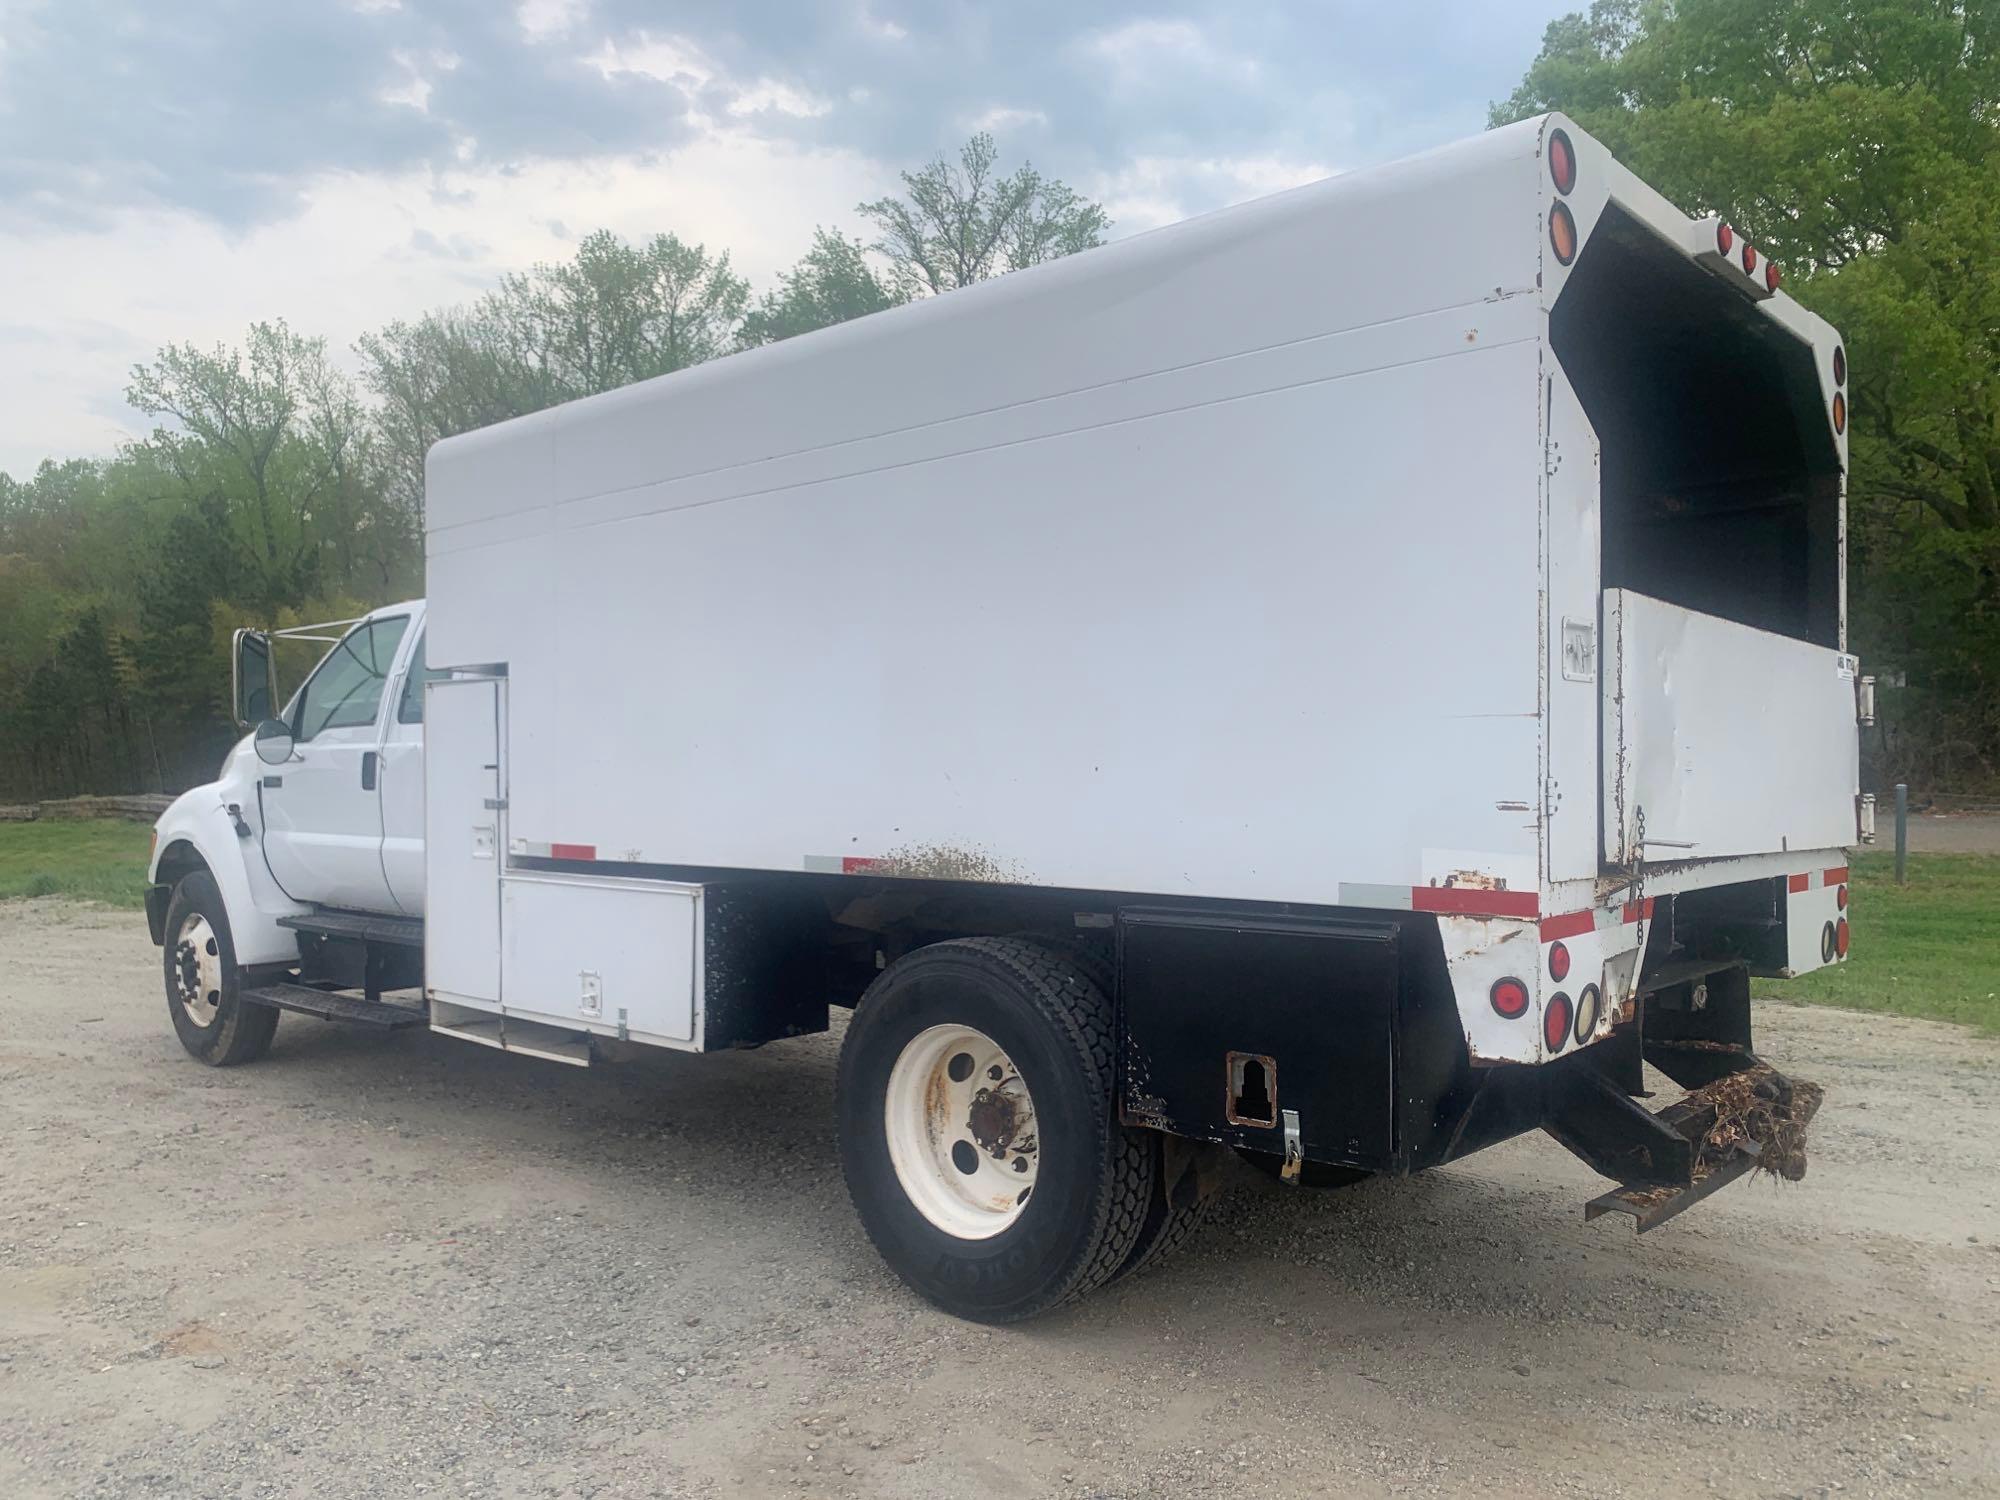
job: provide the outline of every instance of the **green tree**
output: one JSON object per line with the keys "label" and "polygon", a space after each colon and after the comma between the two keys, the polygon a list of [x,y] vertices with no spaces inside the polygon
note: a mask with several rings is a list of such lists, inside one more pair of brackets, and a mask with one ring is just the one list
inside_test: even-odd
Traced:
{"label": "green tree", "polygon": [[755,309],[746,316],[740,330],[740,341],[749,346],[773,342],[870,314],[907,301],[907,293],[878,276],[867,260],[863,244],[821,227],[815,231],[812,247],[793,269],[779,273],[777,291],[765,294]]}
{"label": "green tree", "polygon": [[955,164],[941,154],[918,171],[901,173],[904,193],[861,204],[856,210],[874,225],[878,235],[870,247],[890,261],[894,285],[907,297],[940,293],[1101,244],[1111,221],[1102,206],[1083,198],[1059,180],[1044,178],[1026,162],[1008,176],[997,175],[998,149],[991,134],[977,133],[960,150]]}
{"label": "green tree", "polygon": [[1884,744],[1893,772],[1947,784],[2000,774],[2000,0],[1790,0],[1763,6],[1728,0],[1601,0],[1552,24],[1518,91],[1492,111],[1494,124],[1556,108],[1568,113],[1688,212],[1718,212],[1784,265],[1787,289],[1842,329],[1851,369],[1851,619],[1856,648],[1876,665],[1909,673],[1907,696],[1885,695],[1905,738]]}
{"label": "green tree", "polygon": [[389,466],[393,494],[414,513],[421,514],[424,455],[432,444],[445,437],[703,362],[732,349],[749,303],[749,284],[730,267],[729,258],[665,233],[638,245],[601,230],[584,239],[570,262],[540,264],[504,279],[498,288],[470,306],[428,314],[413,323],[398,322],[360,341],[364,382],[380,401],[375,427]]}

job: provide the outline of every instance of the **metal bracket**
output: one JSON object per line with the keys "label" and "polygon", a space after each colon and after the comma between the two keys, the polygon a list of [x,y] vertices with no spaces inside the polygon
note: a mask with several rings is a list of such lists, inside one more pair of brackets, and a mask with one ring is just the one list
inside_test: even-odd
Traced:
{"label": "metal bracket", "polygon": [[493,811],[506,810],[509,802],[504,798],[487,798],[482,801],[485,810]]}
{"label": "metal bracket", "polygon": [[1280,1176],[1282,1181],[1291,1186],[1297,1186],[1301,1178],[1303,1159],[1299,1115],[1295,1109],[1283,1109],[1282,1116],[1284,1139],[1284,1156]]}
{"label": "metal bracket", "polygon": [[626,1008],[620,1007],[618,1013],[617,1038],[621,1041],[629,1041],[629,1032]]}

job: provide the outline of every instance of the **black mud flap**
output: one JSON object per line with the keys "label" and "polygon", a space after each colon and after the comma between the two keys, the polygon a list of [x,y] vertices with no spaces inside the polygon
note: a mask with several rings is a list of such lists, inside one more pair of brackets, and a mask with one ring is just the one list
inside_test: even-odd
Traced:
{"label": "black mud flap", "polygon": [[[1657,1226],[1756,1168],[1792,1181],[1804,1177],[1806,1131],[1823,1098],[1818,1085],[1785,1077],[1750,1050],[1748,975],[1734,965],[1688,965],[1687,972],[1662,974],[1651,983],[1644,999],[1643,1039],[1607,1043],[1546,1070],[1543,1128],[1599,1173],[1620,1184],[1585,1204],[1586,1221],[1610,1212],[1629,1214],[1640,1232]],[[1682,1099],[1650,1113],[1630,1097],[1640,1090],[1640,1057],[1688,1091]]]}

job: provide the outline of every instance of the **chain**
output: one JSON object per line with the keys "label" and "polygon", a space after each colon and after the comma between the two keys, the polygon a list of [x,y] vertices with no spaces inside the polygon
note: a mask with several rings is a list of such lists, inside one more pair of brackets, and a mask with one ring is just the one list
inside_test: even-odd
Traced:
{"label": "chain", "polygon": [[1635,911],[1635,935],[1638,946],[1638,953],[1633,974],[1633,984],[1635,991],[1643,977],[1646,935],[1645,874],[1644,858],[1646,822],[1643,804],[1635,807],[1635,844],[1632,863],[1633,879],[1631,897]]}

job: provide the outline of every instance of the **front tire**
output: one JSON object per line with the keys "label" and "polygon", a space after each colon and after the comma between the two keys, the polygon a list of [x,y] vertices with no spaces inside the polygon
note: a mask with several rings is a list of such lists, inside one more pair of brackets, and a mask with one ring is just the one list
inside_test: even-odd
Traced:
{"label": "front tire", "polygon": [[835,1101],[843,1168],[857,1212],[879,1253],[910,1286],[953,1315],[994,1324],[1025,1319],[1089,1292],[1123,1268],[1144,1230],[1158,1171],[1158,1137],[1122,1127],[1113,1114],[1115,1031],[1111,1001],[1083,967],[1057,951],[1017,937],[940,942],[904,957],[879,976],[857,1008],[842,1048]]}
{"label": "front tire", "polygon": [[167,1004],[177,1034],[188,1053],[209,1066],[232,1066],[256,1060],[268,1051],[278,1022],[275,1008],[241,1001],[239,977],[225,903],[211,874],[201,869],[183,877],[173,889],[164,926],[163,963]]}

